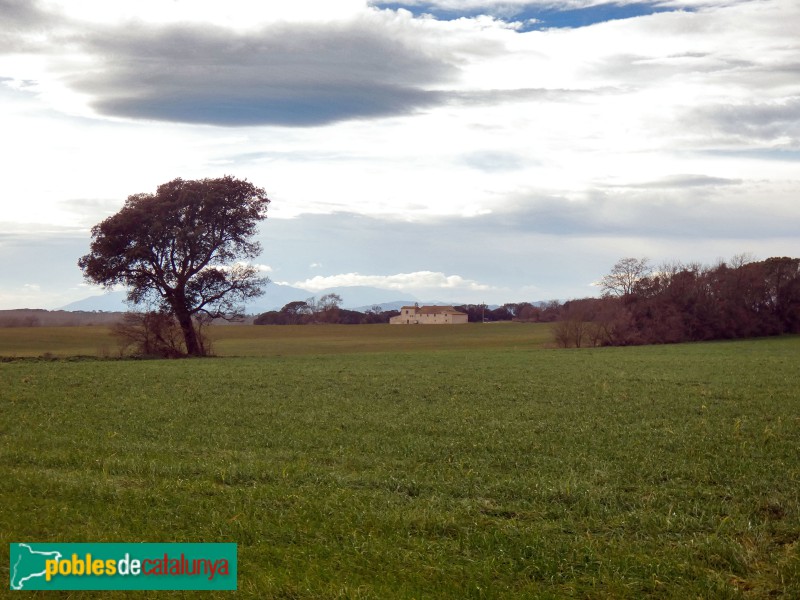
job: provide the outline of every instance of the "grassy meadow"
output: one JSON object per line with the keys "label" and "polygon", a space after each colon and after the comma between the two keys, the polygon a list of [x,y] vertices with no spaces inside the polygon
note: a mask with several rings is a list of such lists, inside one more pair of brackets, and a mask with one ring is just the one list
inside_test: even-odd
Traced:
{"label": "grassy meadow", "polygon": [[[426,327],[403,327],[377,324],[368,326],[336,325],[247,326],[237,325],[213,326],[207,330],[214,355],[224,357],[257,357],[302,354],[317,354],[363,352],[411,352],[436,350],[505,348],[510,349],[540,348],[551,343],[550,324],[520,324],[507,322],[482,325]],[[98,326],[80,327],[30,327],[0,328],[0,358],[26,358],[30,357],[61,358],[119,358],[120,345],[107,327]]]}
{"label": "grassy meadow", "polygon": [[[0,572],[8,579],[8,542],[235,542],[239,545],[239,596],[258,598],[800,598],[800,337],[652,347],[567,350],[547,349],[548,326],[509,324],[446,327],[333,326],[277,327],[219,327],[212,331],[217,358],[185,360],[63,360],[52,356],[114,356],[114,343],[101,328],[0,330],[0,356],[48,356],[48,360],[19,358],[0,364]],[[158,592],[158,596],[190,597],[188,592]]]}

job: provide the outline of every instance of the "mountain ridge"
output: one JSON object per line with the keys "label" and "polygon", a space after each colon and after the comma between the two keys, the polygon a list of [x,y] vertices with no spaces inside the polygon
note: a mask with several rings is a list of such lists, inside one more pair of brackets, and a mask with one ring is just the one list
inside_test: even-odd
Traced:
{"label": "mountain ridge", "polygon": [[[355,310],[362,309],[366,310],[377,305],[386,310],[397,305],[401,306],[421,302],[412,295],[392,290],[366,286],[333,287],[315,292],[287,285],[271,283],[265,289],[264,295],[246,304],[245,312],[252,315],[280,309],[290,302],[307,300],[311,298],[320,298],[327,294],[336,294],[342,298],[341,308]],[[71,311],[81,311],[124,312],[130,310],[125,301],[126,291],[114,291],[88,297],[61,306],[56,310]]]}

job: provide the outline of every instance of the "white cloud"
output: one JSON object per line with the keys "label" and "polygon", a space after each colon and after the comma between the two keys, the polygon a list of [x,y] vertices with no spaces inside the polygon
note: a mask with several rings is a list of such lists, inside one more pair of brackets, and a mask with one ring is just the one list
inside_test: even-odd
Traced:
{"label": "white cloud", "polygon": [[292,283],[290,285],[313,291],[318,291],[334,287],[368,286],[396,290],[430,290],[434,289],[479,291],[492,289],[491,287],[456,275],[446,275],[440,272],[420,271],[411,273],[401,273],[393,275],[362,275],[358,273],[348,273],[329,276],[316,276],[312,278]]}
{"label": "white cloud", "polygon": [[239,261],[231,265],[219,265],[211,266],[207,267],[223,271],[230,271],[243,268],[254,268],[258,274],[262,275],[273,272],[273,268],[270,266],[265,264],[242,262],[244,261]]}

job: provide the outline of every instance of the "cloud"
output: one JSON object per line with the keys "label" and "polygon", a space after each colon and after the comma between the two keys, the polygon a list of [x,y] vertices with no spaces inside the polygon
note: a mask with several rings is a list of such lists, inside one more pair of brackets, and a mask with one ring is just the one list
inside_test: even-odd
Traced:
{"label": "cloud", "polygon": [[58,203],[59,207],[69,214],[74,215],[79,223],[89,227],[93,226],[101,220],[119,211],[122,206],[122,199],[89,199],[81,198],[63,200]]}
{"label": "cloud", "polygon": [[[46,12],[39,4],[8,0],[0,0],[0,15],[7,25],[0,35],[0,52],[38,54],[42,58],[35,78],[25,84],[35,92],[44,79],[51,98],[86,102],[100,115],[130,119],[241,127],[259,125],[310,127],[357,119],[369,119],[407,115],[445,102],[441,88],[454,80],[466,55],[484,53],[495,44],[485,40],[460,41],[457,35],[431,35],[430,24],[413,18],[409,13],[367,9],[363,3],[353,2],[342,18],[319,20],[312,10],[301,20],[296,11],[264,11],[262,7],[247,6],[255,15],[249,27],[220,25],[218,3],[205,3],[202,11],[183,1],[174,18],[154,22],[155,7],[112,7],[100,2],[93,13],[67,3],[52,2]],[[20,69],[0,66],[3,81],[9,86],[22,78],[8,76]],[[197,13],[206,14],[207,21],[196,21]],[[131,19],[128,14],[142,14],[145,18]]]}
{"label": "cloud", "polygon": [[[707,240],[740,239],[743,244],[756,239],[784,239],[792,236],[800,220],[800,207],[794,199],[800,191],[800,185],[769,186],[764,182],[744,182],[732,179],[703,176],[678,175],[651,182],[602,186],[575,197],[545,195],[536,191],[520,194],[515,201],[480,218],[485,235],[491,230],[498,233],[512,230],[528,234],[548,234],[561,236],[638,237],[654,237],[677,240],[700,236]],[[770,210],[766,212],[757,199],[763,195],[770,195]]]}
{"label": "cloud", "polygon": [[367,119],[408,114],[442,102],[441,95],[433,89],[455,76],[454,58],[433,42],[428,42],[415,31],[413,21],[374,13],[344,23],[272,24],[256,32],[243,33],[208,25],[134,26],[98,30],[85,37],[86,48],[97,63],[95,67],[72,75],[69,86],[92,97],[92,104],[101,114],[128,118],[232,126],[260,125],[315,126],[351,119]]}
{"label": "cloud", "polygon": [[251,265],[249,265],[255,267],[259,273],[270,273],[274,270],[270,265],[255,263]]}
{"label": "cloud", "polygon": [[[572,197],[552,195],[540,190],[519,191],[513,200],[475,217],[443,217],[417,222],[344,213],[299,216],[293,219],[274,219],[264,227],[261,240],[268,258],[275,248],[281,251],[268,261],[275,267],[273,280],[295,281],[297,286],[324,288],[337,285],[365,285],[381,287],[404,279],[366,273],[437,274],[429,283],[442,285],[444,274],[458,274],[466,281],[499,289],[510,284],[546,286],[540,283],[571,279],[571,273],[585,270],[604,256],[611,265],[618,257],[638,254],[633,245],[642,247],[641,253],[666,260],[672,252],[686,260],[706,260],[687,254],[694,243],[720,248],[712,257],[748,251],[791,253],[790,249],[777,250],[796,237],[800,208],[796,201],[800,185],[741,182],[719,178],[678,175],[660,180],[610,185]],[[323,254],[327,272],[339,275],[324,277],[308,266]],[[769,211],[757,199],[769,196]],[[287,278],[291,273],[304,273],[305,278]],[[595,268],[592,281],[605,271]]]}
{"label": "cloud", "polygon": [[50,21],[46,14],[38,8],[38,3],[34,0],[0,0],[0,15],[2,15],[4,26],[4,30],[10,31],[27,29],[39,26]]}
{"label": "cloud", "polygon": [[227,0],[223,4],[216,0],[118,0],[110,3],[106,0],[45,0],[48,8],[72,15],[76,18],[88,23],[117,23],[121,21],[136,21],[155,25],[177,23],[215,23],[233,28],[246,30],[272,22],[328,22],[346,19],[363,11],[365,5],[364,0],[295,0],[291,2],[264,2],[260,0]]}
{"label": "cloud", "polygon": [[3,24],[0,30],[0,53],[16,53],[24,51],[36,51],[42,48],[39,38],[57,21],[54,17],[40,9],[38,3],[33,0],[0,0],[0,20]]}
{"label": "cloud", "polygon": [[[556,4],[551,0],[410,0],[392,1],[374,0],[370,3],[375,6],[417,8],[428,13],[437,11],[457,13],[482,13],[502,17],[513,17],[530,8],[552,8]],[[559,10],[569,10],[579,8],[584,8],[608,1],[606,0],[563,0],[557,4]]]}
{"label": "cloud", "polygon": [[[52,97],[87,102],[98,114],[129,119],[241,127],[263,125],[310,127],[357,119],[372,119],[407,115],[447,104],[468,105],[531,101],[560,101],[573,91],[548,89],[480,89],[457,83],[470,59],[496,56],[506,52],[505,41],[492,36],[492,29],[504,29],[503,23],[469,18],[453,24],[417,19],[402,11],[372,10],[349,11],[347,20],[263,21],[258,27],[236,28],[195,21],[189,11],[184,21],[125,20],[121,25],[108,19],[120,10],[97,5],[98,21],[86,20],[93,14],[57,4],[47,13],[37,8],[26,10],[14,1],[23,28],[45,57],[49,52],[52,70],[60,75],[42,88]],[[22,37],[16,36],[8,48],[18,53]],[[27,83],[34,92],[42,82],[34,79]]]}
{"label": "cloud", "polygon": [[525,158],[521,155],[509,152],[499,151],[491,151],[487,150],[465,154],[460,158],[460,162],[472,168],[487,172],[515,171],[523,167],[526,162]]}
{"label": "cloud", "polygon": [[692,110],[684,117],[687,123],[692,123],[704,133],[713,137],[717,145],[758,146],[765,145],[795,150],[800,148],[800,97],[782,99],[770,102],[715,105],[709,105]]}
{"label": "cloud", "polygon": [[529,104],[548,103],[560,103],[581,100],[611,91],[602,89],[587,90],[581,89],[524,88],[507,89],[461,90],[447,92],[445,97],[450,104],[467,106],[494,105],[505,103],[525,103]]}
{"label": "cloud", "polygon": [[492,289],[487,285],[481,284],[475,281],[466,279],[458,275],[446,275],[440,272],[419,271],[410,273],[401,273],[393,275],[362,275],[358,273],[347,273],[328,276],[317,276],[303,281],[299,281],[289,284],[295,287],[316,291],[337,287],[368,286],[394,290],[427,290],[438,289],[451,291],[456,290],[482,291]]}
{"label": "cloud", "polygon": [[273,272],[273,268],[269,265],[257,263],[250,263],[242,261],[238,261],[230,265],[215,265],[207,267],[210,269],[215,269],[223,271],[234,271],[243,268],[254,268],[257,274],[262,275]]}
{"label": "cloud", "polygon": [[[339,19],[319,21],[311,10],[305,22],[292,12],[292,20],[267,19],[269,12],[253,6],[253,24],[249,27],[219,25],[227,19],[208,19],[223,12],[206,2],[193,11],[185,1],[170,4],[170,19],[153,21],[157,3],[149,2],[136,9],[147,18],[120,22],[88,20],[93,13],[57,1],[47,14],[36,4],[3,0],[0,6],[25,31],[47,30],[49,34],[28,36],[53,52],[51,70],[61,75],[51,86],[66,88],[107,117],[239,127],[266,125],[305,128],[347,121],[412,115],[445,106],[476,107],[508,102],[535,107],[543,103],[579,104],[599,95],[625,96],[647,84],[674,88],[673,78],[690,73],[707,73],[744,82],[758,72],[781,81],[796,79],[798,64],[792,46],[793,32],[773,23],[784,21],[773,13],[786,7],[780,0],[761,11],[746,6],[695,13],[672,13],[634,24],[620,21],[570,32],[568,36],[544,32],[518,33],[477,17],[448,22],[414,17],[404,11],[369,9],[350,1]],[[430,5],[451,10],[553,8],[551,1],[404,2],[407,6]],[[761,59],[743,58],[728,49],[737,42],[763,50]],[[96,3],[96,13],[124,16],[134,8],[107,8],[108,3]],[[786,40],[785,49],[763,46],[766,35]],[[604,3],[582,0],[569,3],[569,9],[590,8]],[[728,30],[746,38],[738,42]],[[397,7],[398,3],[372,3]]]}
{"label": "cloud", "polygon": [[637,183],[632,183],[616,186],[613,185],[608,187],[619,187],[633,189],[680,189],[700,187],[713,187],[735,185],[743,184],[743,180],[695,174],[681,174],[668,176],[654,181],[649,181]]}

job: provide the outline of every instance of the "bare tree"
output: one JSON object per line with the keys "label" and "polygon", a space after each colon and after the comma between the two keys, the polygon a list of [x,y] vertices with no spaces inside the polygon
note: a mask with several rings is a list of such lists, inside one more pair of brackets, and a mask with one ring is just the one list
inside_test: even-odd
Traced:
{"label": "bare tree", "polygon": [[177,321],[172,315],[162,312],[126,312],[122,320],[112,326],[110,331],[119,341],[121,353],[126,353],[130,351],[137,355],[142,356],[169,358],[175,358],[183,355],[185,351],[184,341],[181,329]]}
{"label": "bare tree", "polygon": [[651,274],[652,270],[650,266],[648,258],[637,258],[627,257],[619,260],[613,267],[610,273],[604,276],[599,283],[604,296],[617,296],[621,297],[630,295],[633,291],[634,287],[637,283]]}
{"label": "bare tree", "polygon": [[339,307],[342,302],[342,297],[335,293],[330,293],[322,296],[319,300],[319,305],[322,311],[328,311]]}

